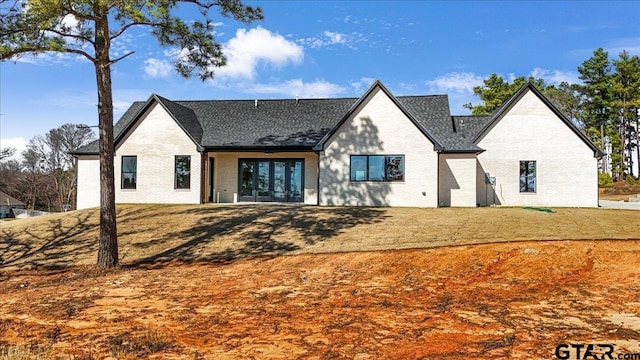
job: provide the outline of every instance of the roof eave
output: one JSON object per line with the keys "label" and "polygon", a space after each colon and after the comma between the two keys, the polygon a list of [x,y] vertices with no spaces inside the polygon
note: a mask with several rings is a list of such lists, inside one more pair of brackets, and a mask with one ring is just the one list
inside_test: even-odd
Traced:
{"label": "roof eave", "polygon": [[68,152],[69,155],[76,156],[84,156],[95,155],[99,155],[99,152]]}
{"label": "roof eave", "polygon": [[204,146],[204,151],[211,152],[263,152],[267,153],[284,152],[315,152],[314,146],[265,146],[243,145],[220,145],[218,146]]}
{"label": "roof eave", "polygon": [[470,154],[478,154],[482,153],[486,151],[485,149],[455,149],[447,150],[449,149],[445,149],[440,152],[445,153],[453,154],[455,153]]}

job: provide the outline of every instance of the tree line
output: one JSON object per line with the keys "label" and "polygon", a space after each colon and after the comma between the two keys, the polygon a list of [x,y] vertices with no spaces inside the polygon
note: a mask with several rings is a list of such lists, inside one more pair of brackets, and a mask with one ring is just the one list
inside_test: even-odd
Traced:
{"label": "tree line", "polygon": [[69,152],[77,149],[95,139],[95,135],[88,126],[67,123],[57,128],[49,130],[46,134],[34,136],[29,142],[25,150],[21,152],[20,160],[11,159],[16,152],[15,148],[4,148],[0,150],[0,190],[15,198],[24,202],[29,210],[59,211],[75,209],[76,199],[77,169],[77,159],[70,155]]}
{"label": "tree line", "polygon": [[545,84],[544,79],[520,76],[516,78],[510,83],[495,73],[483,81],[485,85],[474,87],[474,92],[483,102],[476,105],[470,103],[463,106],[472,110],[473,115],[490,115],[529,80],[568,118],[582,130],[584,134],[606,153],[601,163],[600,172],[612,175],[614,181],[620,181],[633,176],[633,168],[640,164],[640,128],[639,124],[640,98],[640,58],[636,55],[632,56],[626,51],[622,51],[617,59],[610,60],[607,52],[600,48],[594,51],[592,57],[584,61],[578,68],[580,84],[562,82],[558,86]]}

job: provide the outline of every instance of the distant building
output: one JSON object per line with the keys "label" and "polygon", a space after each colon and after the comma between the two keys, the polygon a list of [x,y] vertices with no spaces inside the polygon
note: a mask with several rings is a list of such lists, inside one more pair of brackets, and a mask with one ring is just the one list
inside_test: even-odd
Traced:
{"label": "distant building", "polygon": [[14,198],[3,192],[0,192],[0,218],[16,217],[12,209],[26,209],[26,204]]}

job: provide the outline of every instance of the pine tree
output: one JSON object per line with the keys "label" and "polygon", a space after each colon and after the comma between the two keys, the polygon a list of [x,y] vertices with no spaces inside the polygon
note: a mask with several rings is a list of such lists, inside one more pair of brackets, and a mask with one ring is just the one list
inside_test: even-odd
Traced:
{"label": "pine tree", "polygon": [[[219,44],[215,42],[212,22],[208,15],[211,8],[217,8],[223,16],[230,17],[247,23],[263,18],[261,9],[243,5],[241,0],[161,0],[157,1],[131,0],[4,0],[0,9],[0,60],[8,60],[26,53],[59,52],[81,55],[90,61],[94,66],[97,83],[100,167],[100,228],[98,258],[98,267],[113,267],[118,265],[118,251],[115,204],[113,116],[111,66],[134,52],[116,58],[112,58],[111,43],[131,29],[137,27],[148,27],[162,46],[171,46],[181,51],[181,56],[175,61],[175,67],[179,74],[188,77],[195,73],[203,80],[214,77],[214,69],[226,63]],[[197,11],[204,21],[186,21],[173,14],[179,8],[183,12],[190,8]]]}
{"label": "pine tree", "polygon": [[[608,53],[601,48],[597,48],[594,52],[592,57],[581,64],[578,68],[580,74],[579,79],[583,81],[580,91],[583,97],[581,116],[581,120],[585,125],[585,131],[600,148],[605,149],[607,134],[611,132],[606,130],[611,122],[611,102],[612,98],[611,89],[611,65],[608,58]],[[608,159],[606,157],[602,159],[602,171],[607,172]],[[612,162],[612,167],[618,166]]]}
{"label": "pine tree", "polygon": [[[616,123],[621,142],[619,151],[621,160],[621,167],[620,171],[632,175],[634,159],[632,157],[633,150],[638,148],[638,112],[640,108],[640,58],[636,56],[631,57],[626,50],[619,54],[619,59],[613,61],[615,72],[612,78],[612,89],[613,99],[612,104],[613,112],[617,118]],[[640,153],[637,162],[636,164],[640,163]]]}
{"label": "pine tree", "polygon": [[532,83],[542,91],[546,88],[543,79],[536,79],[532,77],[526,78],[522,76],[514,79],[512,83],[507,82],[500,76],[494,73],[488,78],[483,81],[485,85],[474,87],[473,92],[482,100],[482,104],[474,105],[470,103],[464,105],[464,107],[472,110],[472,115],[487,115],[491,114],[496,110],[507,100],[517,92],[522,86],[528,82]]}

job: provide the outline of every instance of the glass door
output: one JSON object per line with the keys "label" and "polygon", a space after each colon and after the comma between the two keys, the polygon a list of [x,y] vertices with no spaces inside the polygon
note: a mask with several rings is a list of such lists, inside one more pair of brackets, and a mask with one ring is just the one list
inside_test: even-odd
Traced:
{"label": "glass door", "polygon": [[286,161],[274,161],[273,194],[273,201],[278,202],[282,202],[286,201]]}
{"label": "glass door", "polygon": [[270,182],[271,174],[271,161],[267,160],[258,160],[257,163],[257,184],[256,194],[257,196],[256,201],[271,201],[271,185],[270,187],[271,181]]}
{"label": "glass door", "polygon": [[239,180],[238,201],[283,202],[304,202],[304,159],[239,159]]}
{"label": "glass door", "polygon": [[240,160],[239,167],[239,188],[238,201],[255,201],[255,194],[254,167],[255,161],[251,160]]}
{"label": "glass door", "polygon": [[302,177],[303,161],[301,160],[288,160],[289,166],[289,174],[287,187],[288,191],[287,201],[292,202],[303,202],[303,181]]}

